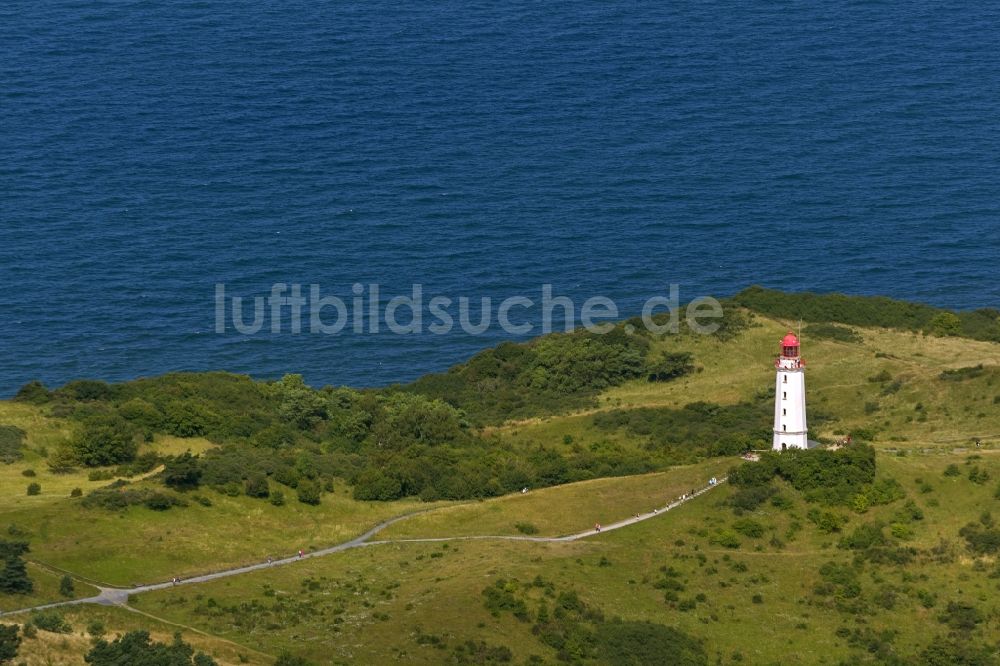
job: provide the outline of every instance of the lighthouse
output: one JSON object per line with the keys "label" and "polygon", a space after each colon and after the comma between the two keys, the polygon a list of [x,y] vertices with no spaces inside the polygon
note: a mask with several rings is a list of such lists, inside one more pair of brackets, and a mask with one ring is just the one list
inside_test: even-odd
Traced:
{"label": "lighthouse", "polygon": [[781,341],[780,354],[775,362],[776,372],[775,412],[774,421],[773,449],[779,451],[792,448],[808,449],[805,395],[805,382],[804,371],[805,363],[800,354],[800,340],[790,331]]}

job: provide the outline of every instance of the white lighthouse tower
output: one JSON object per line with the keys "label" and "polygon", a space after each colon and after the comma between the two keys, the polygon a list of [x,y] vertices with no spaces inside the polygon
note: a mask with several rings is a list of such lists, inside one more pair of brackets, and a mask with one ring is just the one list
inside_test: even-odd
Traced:
{"label": "white lighthouse tower", "polygon": [[805,395],[804,361],[801,357],[799,339],[790,331],[781,341],[781,352],[775,363],[776,371],[776,384],[773,449],[779,451],[791,448],[808,449]]}

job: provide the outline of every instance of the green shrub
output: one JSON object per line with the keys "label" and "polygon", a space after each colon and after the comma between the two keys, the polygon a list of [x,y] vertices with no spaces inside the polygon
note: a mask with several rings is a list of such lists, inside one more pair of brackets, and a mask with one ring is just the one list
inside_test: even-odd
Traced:
{"label": "green shrub", "polygon": [[168,644],[153,642],[145,630],[127,632],[117,637],[110,643],[103,639],[98,639],[83,659],[92,666],[119,666],[123,664],[161,664],[173,666],[217,666],[217,662],[202,652],[195,653],[192,647],[181,640],[180,633],[176,634],[172,643]]}
{"label": "green shrub", "polygon": [[32,496],[38,496],[41,492],[41,486],[37,482],[33,482],[27,486],[27,495]]}
{"label": "green shrub", "polygon": [[120,417],[111,415],[97,415],[85,419],[80,429],[71,439],[69,448],[74,460],[80,464],[93,467],[111,465],[129,461],[134,458],[137,448],[132,431],[127,422]]}
{"label": "green shrub", "polygon": [[94,638],[101,638],[105,633],[106,629],[103,621],[96,619],[89,622],[86,628],[87,633]]}
{"label": "green shrub", "polygon": [[68,634],[72,632],[72,627],[58,611],[52,610],[44,610],[33,612],[29,621],[38,629],[54,633]]}
{"label": "green shrub", "polygon": [[245,494],[250,497],[261,498],[267,498],[270,493],[267,477],[265,475],[257,473],[250,476],[244,483]]}
{"label": "green shrub", "polygon": [[766,529],[764,525],[750,518],[741,518],[733,523],[733,529],[743,535],[750,538],[760,538],[764,536]]}
{"label": "green shrub", "polygon": [[939,335],[956,335],[986,341],[1000,341],[1000,310],[986,309],[956,313],[926,305],[905,302],[882,297],[850,296],[836,293],[820,294],[806,292],[786,293],[757,286],[752,286],[735,295],[728,303],[745,307],[765,315],[780,319],[801,320],[808,322],[829,322],[868,327],[880,327],[911,331],[923,331]]}
{"label": "green shrub", "polygon": [[0,664],[12,662],[17,655],[22,640],[18,633],[18,625],[12,625],[0,624]]}
{"label": "green shrub", "polygon": [[274,490],[270,492],[269,500],[271,504],[275,506],[283,506],[285,503],[284,493],[280,490]]}
{"label": "green shrub", "polygon": [[64,575],[60,581],[60,594],[66,597],[73,597],[75,594],[75,588],[73,580],[70,576]]}
{"label": "green shrub", "polygon": [[320,504],[321,498],[321,492],[320,485],[314,481],[304,479],[300,481],[296,490],[298,501],[305,504],[314,505]]}
{"label": "green shrub", "polygon": [[0,463],[11,464],[23,458],[23,450],[26,439],[26,433],[18,427],[7,425],[0,425]]}
{"label": "green shrub", "polygon": [[830,323],[816,323],[805,326],[802,332],[805,338],[809,338],[833,340],[841,342],[858,344],[863,342],[863,337],[854,329],[848,327]]}
{"label": "green shrub", "polygon": [[515,528],[521,533],[527,535],[533,535],[538,533],[538,528],[533,524],[529,522],[515,522]]}

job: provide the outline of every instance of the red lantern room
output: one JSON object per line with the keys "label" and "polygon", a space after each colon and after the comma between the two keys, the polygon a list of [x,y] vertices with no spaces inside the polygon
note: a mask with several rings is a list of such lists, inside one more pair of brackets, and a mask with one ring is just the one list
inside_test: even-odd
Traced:
{"label": "red lantern room", "polygon": [[798,338],[790,331],[781,341],[781,353],[782,357],[796,359],[800,357],[800,343]]}

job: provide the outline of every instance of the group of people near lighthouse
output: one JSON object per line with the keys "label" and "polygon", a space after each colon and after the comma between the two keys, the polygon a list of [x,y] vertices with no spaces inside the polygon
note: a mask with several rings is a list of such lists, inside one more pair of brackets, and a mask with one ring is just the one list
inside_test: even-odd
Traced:
{"label": "group of people near lighthouse", "polygon": [[[692,488],[689,492],[681,494],[676,500],[668,505],[664,510],[668,510],[694,497],[698,492]],[[708,482],[708,487],[713,487],[719,484],[717,477],[711,477]],[[594,533],[599,533],[603,530],[600,522],[594,524]],[[633,522],[643,520],[642,516],[637,512],[633,518]],[[654,507],[649,515],[657,515],[659,511],[658,507]]]}

